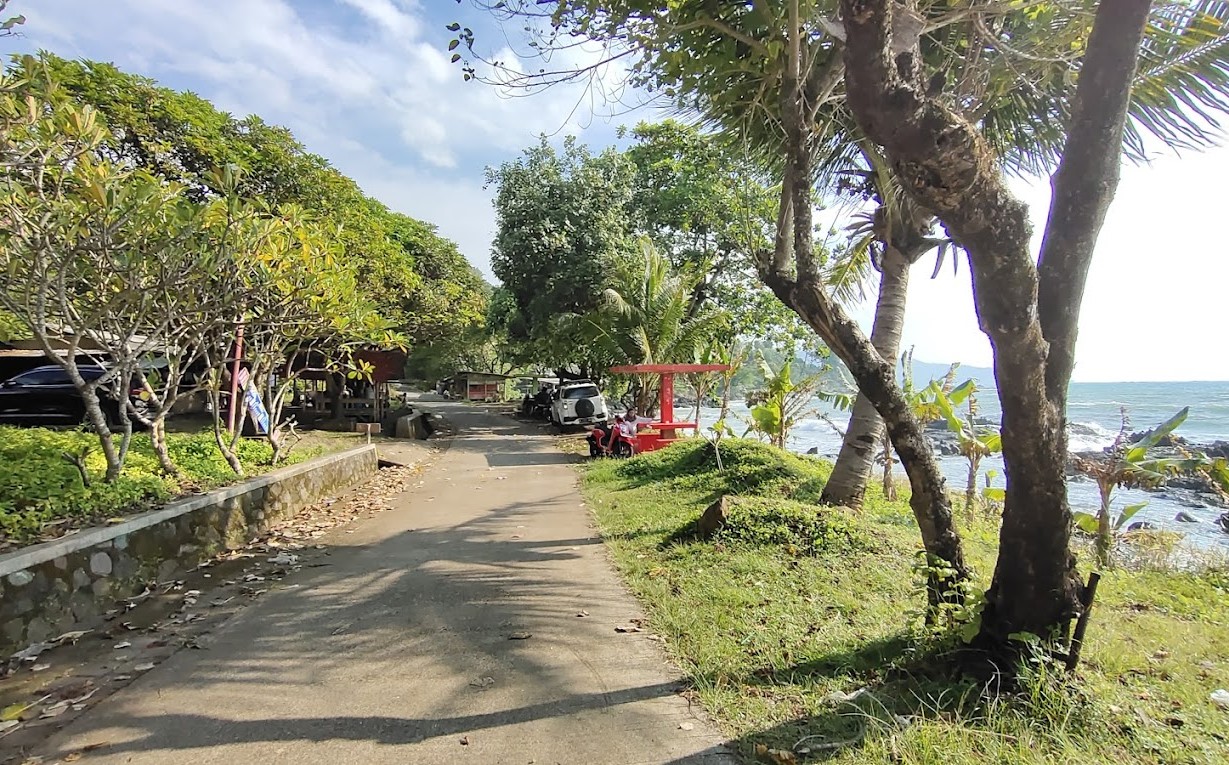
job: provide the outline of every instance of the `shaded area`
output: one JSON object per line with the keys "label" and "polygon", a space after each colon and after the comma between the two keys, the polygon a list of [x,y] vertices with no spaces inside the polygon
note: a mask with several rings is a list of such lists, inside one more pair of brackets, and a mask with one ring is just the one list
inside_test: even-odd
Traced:
{"label": "shaded area", "polygon": [[230,763],[238,755],[262,762],[289,745],[299,762],[443,762],[465,737],[470,756],[490,762],[482,746],[541,754],[541,761],[640,762],[724,762],[715,736],[693,714],[650,640],[613,629],[639,614],[608,566],[599,539],[591,531],[571,473],[548,437],[529,435],[517,423],[454,405],[438,405],[458,420],[459,433],[438,468],[393,503],[397,509],[325,538],[319,568],[303,568],[216,633],[208,650],[182,652],[71,726],[46,753],[57,758],[104,739],[110,746],[89,754],[90,762],[176,763]]}

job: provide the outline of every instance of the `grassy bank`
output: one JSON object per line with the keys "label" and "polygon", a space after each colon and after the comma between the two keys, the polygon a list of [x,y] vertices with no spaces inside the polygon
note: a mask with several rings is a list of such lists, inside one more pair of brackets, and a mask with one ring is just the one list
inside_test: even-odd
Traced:
{"label": "grassy bank", "polygon": [[[162,475],[146,434],[135,434],[121,479],[109,484],[101,482],[106,467],[94,435],[83,431],[58,431],[36,428],[0,427],[0,545],[9,547],[58,536],[71,529],[146,510],[184,493],[218,487],[236,481],[236,477],[221,455],[211,432],[168,434],[168,446],[172,459],[184,474],[181,480]],[[272,452],[265,442],[245,440],[240,443],[239,455],[249,475],[266,471]],[[64,453],[79,454],[85,449],[92,449],[85,460],[92,486],[84,486],[78,470],[63,457]],[[301,461],[321,452],[320,446],[294,449],[285,465]]]}
{"label": "grassy bank", "polygon": [[[1229,759],[1229,713],[1208,699],[1213,690],[1229,687],[1229,577],[1223,571],[1191,574],[1139,571],[1110,571],[1102,581],[1081,668],[1073,680],[1042,662],[1023,680],[1021,694],[997,695],[954,670],[950,658],[959,639],[929,633],[922,627],[920,583],[913,567],[919,538],[907,505],[872,495],[861,515],[814,507],[829,466],[746,441],[723,444],[724,470],[718,470],[708,445],[689,443],[627,461],[601,461],[583,469],[586,492],[618,564],[674,659],[691,678],[697,695],[747,759],[774,762],[817,759],[856,763],[1214,763]],[[706,505],[723,493],[753,497],[735,506],[725,529],[708,542],[695,538],[693,524]],[[992,570],[996,530],[980,521],[965,531],[967,553],[984,585]]]}

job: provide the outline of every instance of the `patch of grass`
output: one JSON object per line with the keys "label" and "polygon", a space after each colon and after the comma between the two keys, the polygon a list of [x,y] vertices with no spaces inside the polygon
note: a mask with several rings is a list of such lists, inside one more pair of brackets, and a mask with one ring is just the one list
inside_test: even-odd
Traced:
{"label": "patch of grass", "polygon": [[[1043,662],[1027,671],[1018,694],[998,695],[956,670],[949,643],[935,640],[921,625],[922,598],[912,569],[919,536],[905,502],[889,503],[872,487],[862,514],[824,508],[814,524],[841,528],[850,541],[799,554],[798,537],[810,527],[796,518],[818,494],[829,467],[817,461],[779,453],[761,444],[725,440],[720,450],[727,470],[718,472],[710,445],[692,442],[626,461],[601,461],[582,468],[586,495],[619,566],[675,661],[690,676],[696,694],[749,761],[757,761],[757,748],[812,750],[800,760],[829,758],[842,763],[962,764],[967,763],[1220,763],[1229,759],[1229,714],[1208,699],[1212,690],[1229,687],[1229,576],[1222,568],[1187,574],[1121,569],[1104,573],[1079,672],[1074,678]],[[722,492],[752,497],[732,531],[705,542],[683,533]],[[994,566],[996,530],[992,521],[964,521],[966,553],[984,587]],[[853,738],[858,744],[825,751],[824,744]]]}
{"label": "patch of grass", "polygon": [[[96,522],[147,510],[189,491],[214,488],[237,480],[216,446],[212,432],[168,434],[168,449],[173,460],[183,473],[182,480],[162,475],[147,434],[134,435],[122,476],[113,483],[104,483],[105,462],[93,434],[78,430],[61,431],[36,428],[0,427],[0,543],[26,544]],[[272,455],[270,447],[263,441],[244,440],[239,443],[239,457],[249,475],[266,471]],[[64,453],[79,454],[88,449],[85,465],[92,484],[84,487],[79,471],[63,457]],[[295,449],[284,465],[302,461],[320,452],[320,448]]]}

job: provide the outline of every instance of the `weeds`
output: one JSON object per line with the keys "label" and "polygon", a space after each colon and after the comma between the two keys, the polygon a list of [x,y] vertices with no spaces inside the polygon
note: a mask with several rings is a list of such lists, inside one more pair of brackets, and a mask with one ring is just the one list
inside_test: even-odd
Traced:
{"label": "weeds", "polygon": [[[1125,567],[1105,573],[1079,671],[1072,676],[1038,653],[1011,682],[979,682],[962,673],[962,628],[976,621],[976,611],[946,614],[944,622],[927,627],[920,616],[925,598],[913,588],[926,567],[916,568],[918,536],[906,502],[886,502],[876,487],[869,492],[862,514],[812,507],[828,471],[825,464],[730,439],[721,444],[729,475],[721,474],[704,444],[686,443],[621,463],[597,463],[585,469],[585,484],[597,521],[631,587],[642,600],[657,632],[707,708],[748,760],[798,762],[826,759],[841,763],[900,763],[904,765],[972,765],[976,763],[1216,763],[1226,760],[1225,714],[1208,696],[1229,683],[1229,568],[1206,565],[1180,572]],[[706,541],[679,535],[718,494],[740,494],[741,515],[727,533]],[[984,586],[995,557],[997,530],[992,519],[976,518],[962,528],[976,586]],[[800,554],[814,527],[815,553]]]}

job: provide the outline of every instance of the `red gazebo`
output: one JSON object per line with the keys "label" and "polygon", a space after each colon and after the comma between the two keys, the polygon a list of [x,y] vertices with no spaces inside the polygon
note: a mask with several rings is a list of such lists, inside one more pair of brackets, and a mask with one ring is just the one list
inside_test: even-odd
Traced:
{"label": "red gazebo", "polygon": [[616,374],[660,374],[659,399],[659,421],[652,424],[659,433],[651,433],[638,434],[637,438],[639,451],[652,451],[669,445],[677,440],[677,431],[687,429],[698,430],[698,422],[678,422],[674,421],[673,402],[673,379],[675,374],[689,374],[709,372],[727,371],[730,367],[723,364],[637,364],[612,367],[609,372]]}

